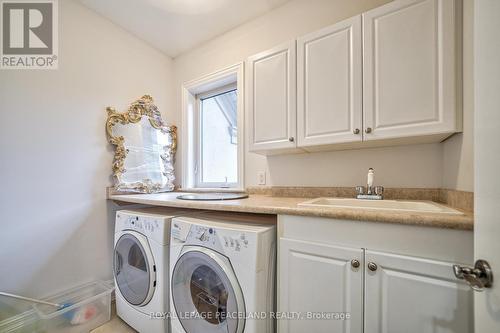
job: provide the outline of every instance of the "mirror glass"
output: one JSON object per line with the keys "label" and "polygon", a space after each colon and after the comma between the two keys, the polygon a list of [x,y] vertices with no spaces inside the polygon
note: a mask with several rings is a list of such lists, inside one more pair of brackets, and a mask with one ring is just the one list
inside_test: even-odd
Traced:
{"label": "mirror glass", "polygon": [[133,183],[137,182],[161,184],[160,187],[165,189],[165,186],[173,181],[173,157],[171,153],[172,137],[170,133],[159,129],[155,129],[151,124],[148,117],[143,116],[138,123],[131,123],[123,125],[119,123],[114,126],[113,133],[116,136],[122,136],[124,139],[124,147],[126,151],[126,157],[124,161],[124,171],[121,178],[122,183]]}

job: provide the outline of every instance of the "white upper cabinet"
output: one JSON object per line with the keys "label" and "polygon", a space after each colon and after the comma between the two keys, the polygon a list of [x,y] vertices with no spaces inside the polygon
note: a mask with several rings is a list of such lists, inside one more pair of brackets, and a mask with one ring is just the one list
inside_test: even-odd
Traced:
{"label": "white upper cabinet", "polygon": [[297,112],[298,146],[302,147],[360,141],[362,140],[362,95],[361,16],[359,15],[298,39],[297,44]]}
{"label": "white upper cabinet", "polygon": [[[365,275],[365,333],[389,333],[396,332],[419,333],[469,333],[474,331],[473,321],[473,293],[470,287],[454,276],[451,263],[434,260],[366,250],[365,260],[367,267]],[[376,270],[368,269],[375,263]]]}
{"label": "white upper cabinet", "polygon": [[398,0],[372,10],[363,14],[363,99],[365,140],[372,140],[443,134],[443,138],[453,133],[461,130],[461,120],[457,95],[455,32],[457,7],[454,0]]}
{"label": "white upper cabinet", "polygon": [[296,145],[296,48],[294,40],[249,58],[247,62],[248,76],[248,97],[250,144],[250,151],[266,151],[274,149],[294,149]]}
{"label": "white upper cabinet", "polygon": [[461,20],[461,7],[457,0],[396,0],[385,5],[297,39],[297,58],[294,41],[248,58],[248,98],[250,141],[250,151],[268,154],[297,151],[311,151],[342,148],[354,148],[401,144],[439,142],[462,129],[460,24]]}

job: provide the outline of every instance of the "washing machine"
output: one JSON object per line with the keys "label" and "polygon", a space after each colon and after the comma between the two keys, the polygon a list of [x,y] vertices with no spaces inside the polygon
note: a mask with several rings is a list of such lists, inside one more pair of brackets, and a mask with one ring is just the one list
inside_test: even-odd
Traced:
{"label": "washing machine", "polygon": [[276,217],[253,215],[231,215],[209,212],[190,217],[177,217],[172,220],[171,229],[170,299],[171,325],[172,333],[273,333],[275,325],[272,314],[275,308]]}
{"label": "washing machine", "polygon": [[170,224],[173,217],[188,214],[186,211],[151,208],[152,209],[122,210],[116,212],[114,246],[113,272],[116,289],[116,301],[117,315],[139,332],[156,333],[162,333],[169,332],[169,323],[167,314],[169,310],[169,289],[168,285],[169,261]]}

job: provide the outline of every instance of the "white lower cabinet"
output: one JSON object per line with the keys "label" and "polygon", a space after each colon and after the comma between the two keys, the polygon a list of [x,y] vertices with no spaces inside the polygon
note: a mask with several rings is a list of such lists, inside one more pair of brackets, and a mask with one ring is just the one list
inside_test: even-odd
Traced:
{"label": "white lower cabinet", "polygon": [[366,250],[365,257],[366,264],[365,283],[365,333],[395,333],[399,332],[416,333],[470,333],[474,331],[473,324],[473,296],[469,287],[455,278],[451,269],[451,263],[433,260]]}
{"label": "white lower cabinet", "polygon": [[[463,281],[455,278],[452,267],[454,263],[470,265],[473,260],[473,233],[466,230],[455,230],[379,223],[361,222],[294,216],[280,216],[278,220],[279,239],[278,256],[278,314],[285,316],[278,320],[278,333],[301,333],[306,332],[323,333],[473,333],[473,292]],[[346,320],[325,318],[321,315],[349,313],[350,318]]]}
{"label": "white lower cabinet", "polygon": [[[278,321],[279,332],[296,333],[310,332],[321,333],[339,332],[362,333],[362,326],[363,254],[363,250],[345,247],[315,244],[310,242],[285,239],[280,239],[280,279],[279,284],[281,309],[279,311],[291,316],[298,313],[301,317]],[[342,316],[342,313],[350,313],[350,320],[331,320],[318,317],[323,315]],[[352,267],[351,260],[357,260],[359,264],[358,268]]]}

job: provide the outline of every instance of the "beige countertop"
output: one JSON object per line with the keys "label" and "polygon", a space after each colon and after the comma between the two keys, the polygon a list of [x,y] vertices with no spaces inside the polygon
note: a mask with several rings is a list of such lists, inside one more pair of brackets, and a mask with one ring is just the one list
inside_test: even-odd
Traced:
{"label": "beige countertop", "polygon": [[108,198],[115,201],[166,207],[197,209],[266,214],[311,216],[358,221],[381,222],[414,225],[453,229],[473,230],[473,213],[467,213],[463,215],[457,215],[433,213],[422,213],[382,210],[378,210],[343,208],[309,208],[301,207],[297,205],[309,199],[304,198],[280,197],[265,195],[252,195],[245,199],[221,201],[192,201],[180,200],[176,198],[181,192],[171,192],[167,193],[147,194],[109,194]]}

